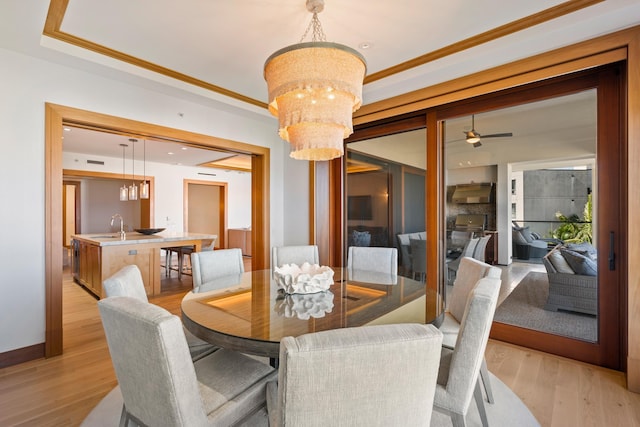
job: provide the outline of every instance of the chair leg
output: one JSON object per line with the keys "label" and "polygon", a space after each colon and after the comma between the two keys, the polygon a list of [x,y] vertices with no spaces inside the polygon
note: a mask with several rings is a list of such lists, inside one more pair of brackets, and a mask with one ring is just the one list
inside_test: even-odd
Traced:
{"label": "chair leg", "polygon": [[479,377],[474,388],[474,399],[476,403],[482,424],[483,427],[488,427],[488,420],[486,410],[484,404],[484,400],[480,384],[480,379]]}
{"label": "chair leg", "polygon": [[451,413],[450,415],[453,427],[466,427],[466,423],[465,416],[461,414],[455,413]]}
{"label": "chair leg", "polygon": [[492,405],[495,401],[493,396],[489,373],[486,362],[486,358],[483,359],[480,371],[480,375],[485,391],[487,397],[487,401]]}
{"label": "chair leg", "polygon": [[125,405],[123,404],[120,420],[119,425],[119,427],[127,427],[128,425],[128,413],[127,413]]}

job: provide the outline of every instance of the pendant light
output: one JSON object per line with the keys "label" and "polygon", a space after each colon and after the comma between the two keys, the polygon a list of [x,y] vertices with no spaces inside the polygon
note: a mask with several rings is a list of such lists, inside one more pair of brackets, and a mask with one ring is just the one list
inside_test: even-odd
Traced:
{"label": "pendant light", "polygon": [[140,184],[140,198],[143,199],[149,199],[149,184],[147,183],[146,176],[146,139],[143,139],[143,180]]}
{"label": "pendant light", "polygon": [[137,140],[132,138],[128,140],[132,143],[132,182],[128,190],[129,201],[138,200],[138,190],[137,186],[135,182],[135,143]]}
{"label": "pendant light", "polygon": [[[120,201],[125,201],[129,200],[128,193],[128,189],[126,183],[127,182],[123,182],[123,185],[120,189]],[[129,145],[125,144],[119,144],[122,148],[123,152],[123,181],[125,180],[125,148]]]}

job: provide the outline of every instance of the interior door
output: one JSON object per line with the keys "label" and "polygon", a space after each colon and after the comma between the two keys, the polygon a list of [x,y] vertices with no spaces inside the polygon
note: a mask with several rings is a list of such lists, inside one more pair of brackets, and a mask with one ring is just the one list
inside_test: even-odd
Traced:
{"label": "interior door", "polygon": [[215,247],[226,247],[226,199],[227,183],[203,181],[185,180],[184,189],[184,227],[185,231],[197,233],[215,234],[219,237],[215,243]]}

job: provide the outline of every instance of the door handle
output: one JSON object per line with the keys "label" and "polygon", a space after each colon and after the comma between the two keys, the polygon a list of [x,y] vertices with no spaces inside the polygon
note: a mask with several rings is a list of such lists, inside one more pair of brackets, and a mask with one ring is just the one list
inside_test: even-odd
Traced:
{"label": "door handle", "polygon": [[615,236],[613,231],[611,231],[610,234],[610,244],[608,260],[609,264],[609,270],[615,270],[615,251],[614,253]]}

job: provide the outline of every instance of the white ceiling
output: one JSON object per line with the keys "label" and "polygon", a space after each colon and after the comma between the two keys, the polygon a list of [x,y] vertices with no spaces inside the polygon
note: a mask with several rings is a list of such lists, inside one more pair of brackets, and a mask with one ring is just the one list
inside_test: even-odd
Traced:
{"label": "white ceiling", "polygon": [[[299,42],[311,18],[303,0],[183,0],[179,2],[166,0],[68,0],[67,10],[62,10],[60,26],[48,36],[43,35],[48,12],[64,4],[64,0],[0,0],[0,47],[138,84],[198,102],[225,106],[243,114],[252,114],[278,125],[265,109],[267,91],[263,76],[264,61],[275,50]],[[365,56],[368,66],[363,92],[364,104],[371,103],[478,71],[632,26],[640,24],[640,0],[573,0],[565,2],[557,0],[451,0],[444,2],[417,0],[326,0],[325,10],[318,15],[328,40],[352,46]],[[521,20],[554,7],[577,5],[576,10],[530,27],[517,25]],[[519,30],[469,48],[457,49],[456,44],[465,40],[476,41],[483,32],[494,36],[500,27],[514,23]],[[401,68],[383,78],[370,81],[372,75],[396,66]],[[482,133],[511,130],[503,126],[485,130],[478,119],[475,126]],[[432,58],[442,49],[452,53],[435,60],[419,61],[421,57]],[[410,68],[401,65],[412,60],[423,64]]]}

